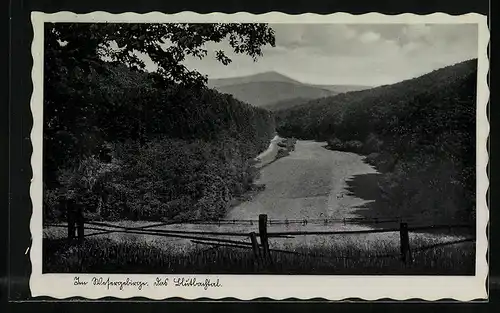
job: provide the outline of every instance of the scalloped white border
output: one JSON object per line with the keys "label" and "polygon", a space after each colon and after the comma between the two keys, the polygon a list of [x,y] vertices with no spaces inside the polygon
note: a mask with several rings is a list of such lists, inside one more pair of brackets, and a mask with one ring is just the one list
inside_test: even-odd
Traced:
{"label": "scalloped white border", "polygon": [[[32,71],[33,91],[31,102],[33,125],[31,136],[33,151],[31,162],[33,174],[30,192],[33,205],[33,212],[30,225],[32,244],[30,255],[32,266],[30,285],[32,296],[47,296],[60,299],[76,296],[92,299],[97,299],[108,296],[124,299],[138,296],[157,300],[178,297],[186,299],[196,299],[200,298],[219,299],[230,297],[247,300],[263,297],[280,300],[292,298],[302,299],[321,298],[329,300],[340,300],[348,298],[358,298],[369,300],[388,298],[396,300],[417,299],[429,300],[452,299],[466,301],[488,298],[486,279],[488,274],[487,253],[488,242],[486,231],[489,214],[486,198],[489,182],[486,170],[488,162],[487,139],[489,132],[489,124],[486,111],[489,95],[487,76],[489,65],[487,50],[490,36],[486,16],[473,13],[457,16],[440,13],[425,15],[408,14],[386,15],[375,13],[356,15],[341,13],[327,15],[309,14],[292,15],[276,12],[257,15],[242,12],[233,14],[216,13],[200,14],[193,12],[183,12],[169,15],[158,12],[143,14],[132,13],[112,14],[105,12],[96,12],[85,14],[66,12],[47,14],[40,12],[31,12],[34,35],[32,46],[33,67]],[[444,23],[451,24],[471,23],[478,24],[479,33],[478,54],[477,135],[477,231],[476,276],[332,276],[306,275],[301,276],[277,275],[268,276],[258,275],[197,275],[201,279],[220,279],[223,287],[204,290],[200,288],[149,287],[139,291],[132,287],[124,290],[73,286],[73,274],[42,274],[42,184],[43,80],[43,22],[248,22],[283,23]],[[152,282],[157,275],[119,275],[107,275],[114,279],[122,279],[128,277],[145,279]],[[161,277],[178,277],[184,275],[161,275]],[[78,275],[91,278],[94,275]]]}

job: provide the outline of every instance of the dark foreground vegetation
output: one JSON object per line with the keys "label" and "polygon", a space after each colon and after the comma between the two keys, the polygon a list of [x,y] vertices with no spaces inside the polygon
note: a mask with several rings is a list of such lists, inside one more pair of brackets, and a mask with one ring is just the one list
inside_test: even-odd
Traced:
{"label": "dark foreground vegetation", "polygon": [[[118,242],[103,238],[89,238],[80,246],[70,246],[64,241],[44,241],[44,273],[121,273],[162,274],[181,273],[185,274],[218,273],[238,274],[253,273],[294,274],[371,275],[381,274],[390,275],[473,275],[475,270],[475,244],[469,243],[440,247],[414,253],[414,262],[410,265],[404,265],[399,258],[399,249],[389,246],[373,247],[368,251],[356,245],[339,247],[311,248],[303,248],[295,249],[294,253],[272,252],[273,266],[266,268],[256,267],[252,250],[227,247],[212,248],[204,245],[186,254],[179,254],[145,242]],[[411,242],[417,247],[425,243]]]}
{"label": "dark foreground vegetation", "polygon": [[[194,71],[190,71],[181,64],[187,55],[203,58],[207,53],[202,46],[207,42],[217,42],[229,37],[232,48],[255,59],[262,54],[261,46],[274,43],[274,34],[266,25],[212,24],[58,24],[46,24],[44,66],[44,221],[65,218],[65,200],[73,199],[89,218],[104,219],[209,219],[222,217],[233,200],[251,188],[258,172],[253,165],[254,158],[267,147],[275,133],[274,118],[269,111],[257,108],[205,87],[206,78]],[[159,69],[155,73],[145,72],[145,63],[132,52],[141,52],[149,56]],[[215,57],[224,64],[231,62],[220,50]],[[168,41],[173,44],[167,49],[159,45]]]}
{"label": "dark foreground vegetation", "polygon": [[471,60],[431,72],[423,76],[392,85],[356,92],[350,92],[332,97],[316,100],[277,112],[277,131],[281,136],[327,141],[330,149],[365,154],[367,162],[375,166],[382,173],[378,178],[378,206],[384,208],[385,212],[397,216],[402,211],[416,215],[426,215],[434,222],[454,220],[466,221],[475,224],[475,202],[476,100],[477,60]]}

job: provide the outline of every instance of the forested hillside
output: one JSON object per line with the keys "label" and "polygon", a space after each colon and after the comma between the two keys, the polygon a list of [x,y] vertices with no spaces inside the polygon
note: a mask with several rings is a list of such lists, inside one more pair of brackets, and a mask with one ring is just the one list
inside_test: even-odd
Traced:
{"label": "forested hillside", "polygon": [[335,92],[326,89],[322,89],[303,84],[297,84],[293,83],[272,81],[271,82],[264,81],[260,82],[252,82],[218,87],[215,89],[222,93],[229,94],[240,100],[251,104],[258,107],[262,107],[275,102],[293,99],[298,98],[314,99],[329,96],[336,94]]}
{"label": "forested hillside", "polygon": [[277,111],[289,109],[309,102],[312,100],[310,99],[298,97],[294,98],[275,102],[262,106],[262,108],[264,108],[270,111]]}
{"label": "forested hillside", "polygon": [[[180,64],[185,55],[202,55],[204,42],[221,40],[227,36],[240,36],[231,44],[252,57],[261,55],[260,46],[274,43],[273,33],[264,25],[209,24],[205,25],[189,24],[48,24],[45,31],[44,88],[44,220],[64,218],[64,202],[73,198],[89,217],[101,219],[131,219],[216,218],[224,215],[233,200],[251,188],[257,173],[252,160],[267,147],[275,132],[274,119],[269,111],[257,108],[204,87],[206,80],[196,72],[191,72]],[[161,68],[157,73],[144,72],[144,63],[129,51],[147,52]],[[167,39],[175,44],[168,49],[161,49],[159,43]],[[112,51],[109,42],[116,42],[119,49]],[[228,63],[221,51],[216,58]]]}
{"label": "forested hillside", "polygon": [[355,85],[315,85],[313,84],[314,87],[329,90],[335,93],[336,94],[350,92],[355,91],[359,91],[368,89],[373,88],[373,86]]}
{"label": "forested hillside", "polygon": [[392,85],[342,94],[332,97],[315,100],[288,110],[277,112],[277,130],[280,135],[328,141],[330,149],[350,151],[366,154],[368,162],[372,163],[384,174],[379,186],[386,199],[384,205],[399,211],[470,220],[474,216],[475,208],[475,137],[477,60],[471,60],[431,72],[423,76]]}

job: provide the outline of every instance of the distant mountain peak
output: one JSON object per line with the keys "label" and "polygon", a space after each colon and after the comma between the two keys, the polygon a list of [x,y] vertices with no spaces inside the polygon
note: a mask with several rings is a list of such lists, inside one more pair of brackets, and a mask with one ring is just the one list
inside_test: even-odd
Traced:
{"label": "distant mountain peak", "polygon": [[282,74],[275,71],[269,71],[246,76],[231,77],[225,78],[209,79],[208,86],[212,88],[240,84],[256,82],[284,82],[296,84],[302,84],[302,83]]}
{"label": "distant mountain peak", "polygon": [[266,71],[268,72],[264,72],[252,75],[256,78],[261,80],[262,81],[275,81],[290,82],[299,84],[303,84],[302,83],[276,71]]}

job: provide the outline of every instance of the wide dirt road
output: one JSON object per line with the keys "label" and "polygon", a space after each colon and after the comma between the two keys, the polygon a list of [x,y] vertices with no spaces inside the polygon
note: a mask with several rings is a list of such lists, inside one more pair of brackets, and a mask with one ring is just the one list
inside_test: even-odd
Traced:
{"label": "wide dirt road", "polygon": [[252,199],[239,205],[229,212],[227,219],[256,219],[261,212],[267,214],[270,219],[341,218],[357,217],[353,213],[355,206],[362,205],[365,201],[348,194],[345,189],[345,181],[354,175],[361,174],[376,173],[375,169],[363,162],[363,157],[353,153],[341,152],[328,150],[324,148],[325,143],[310,141],[297,141],[296,148],[290,155],[275,162],[261,169],[261,176],[257,183],[266,185],[264,190]]}
{"label": "wide dirt road", "polygon": [[[227,215],[227,219],[250,219],[257,220],[259,214],[267,214],[269,220],[281,220],[281,223],[271,223],[268,227],[269,231],[336,231],[367,230],[372,229],[371,224],[345,223],[341,219],[358,218],[363,218],[355,212],[366,203],[374,200],[363,200],[361,194],[370,193],[379,193],[375,182],[368,180],[363,180],[363,184],[359,186],[358,194],[347,191],[347,182],[357,175],[378,173],[373,167],[363,161],[363,156],[353,153],[328,150],[324,147],[326,143],[310,141],[297,141],[296,148],[290,155],[268,165],[261,169],[261,176],[256,183],[265,184],[265,189],[248,201],[242,203],[231,210]],[[273,247],[284,247],[313,246],[354,245],[368,249],[376,249],[379,245],[399,247],[399,232],[386,232],[388,233],[366,234],[349,236],[298,236],[288,239],[275,239],[272,243]],[[453,237],[435,234],[411,233],[410,240],[421,238],[430,242],[442,241]],[[316,220],[307,224],[296,223],[282,224],[282,220],[298,220]],[[399,223],[391,223],[383,226],[389,228],[399,227]],[[394,216],[381,216],[385,219],[396,219]],[[317,220],[331,219],[325,223]]]}

